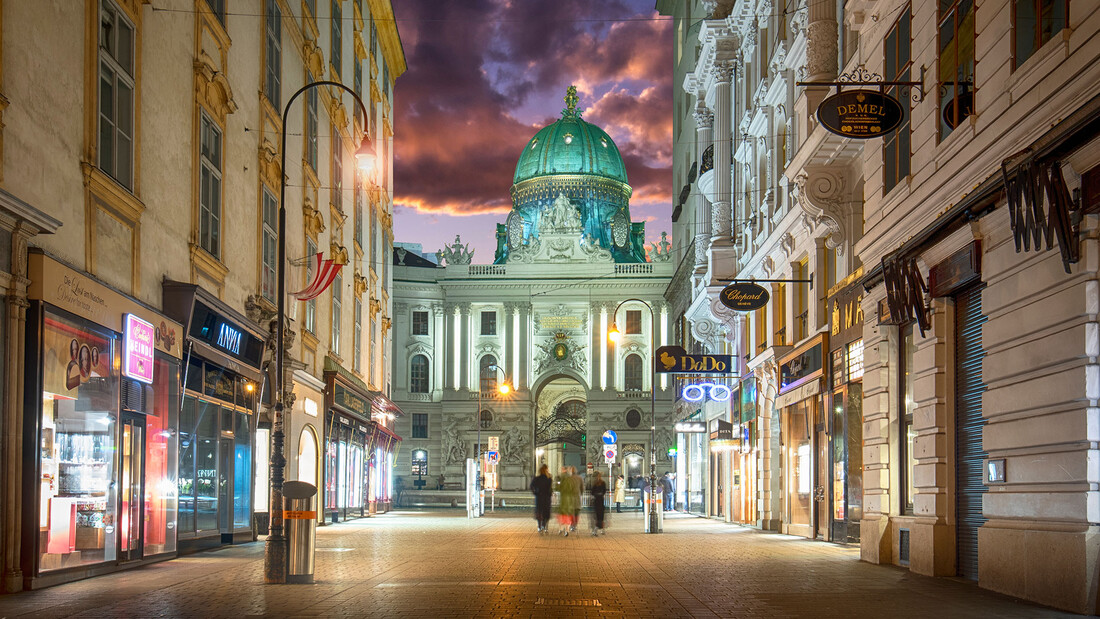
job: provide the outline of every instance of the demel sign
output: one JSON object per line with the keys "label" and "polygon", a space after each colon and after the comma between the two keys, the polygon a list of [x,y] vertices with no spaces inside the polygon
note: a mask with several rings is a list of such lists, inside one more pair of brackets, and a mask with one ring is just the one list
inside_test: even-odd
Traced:
{"label": "demel sign", "polygon": [[904,110],[900,102],[891,96],[881,92],[872,90],[850,90],[841,92],[827,98],[820,103],[817,112],[818,119],[827,130],[835,134],[850,138],[865,139],[878,137],[895,129],[904,119]]}
{"label": "demel sign", "polygon": [[753,282],[736,282],[724,287],[719,296],[720,303],[731,309],[738,311],[752,311],[765,307],[770,299],[770,293],[763,287]]}

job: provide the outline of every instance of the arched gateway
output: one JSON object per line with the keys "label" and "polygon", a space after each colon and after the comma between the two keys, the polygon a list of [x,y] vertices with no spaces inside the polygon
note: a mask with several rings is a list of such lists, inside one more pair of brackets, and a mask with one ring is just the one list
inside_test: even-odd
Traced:
{"label": "arched gateway", "polygon": [[[524,491],[538,464],[545,462],[557,472],[561,465],[605,467],[599,438],[608,428],[616,431],[622,444],[631,445],[632,469],[648,473],[650,458],[639,458],[636,452],[657,449],[657,473],[670,469],[670,432],[658,432],[658,445],[652,445],[649,423],[653,346],[671,341],[674,318],[662,299],[674,269],[665,247],[645,249],[645,224],[630,221],[629,199],[632,192],[619,151],[608,133],[581,118],[575,89],[570,89],[561,118],[516,147],[520,155],[512,185],[513,210],[497,228],[497,252],[479,265],[459,238],[436,254],[442,267],[400,247],[394,251],[392,397],[404,412],[396,428],[405,441],[394,474],[410,475],[412,450],[427,452],[427,476],[434,481],[442,474],[445,488],[461,488],[465,460],[498,443],[497,479],[502,490]],[[671,385],[658,378],[656,401],[658,427],[671,427]],[[624,333],[616,345],[607,339],[613,323]],[[505,396],[495,388],[505,379],[514,388]]]}

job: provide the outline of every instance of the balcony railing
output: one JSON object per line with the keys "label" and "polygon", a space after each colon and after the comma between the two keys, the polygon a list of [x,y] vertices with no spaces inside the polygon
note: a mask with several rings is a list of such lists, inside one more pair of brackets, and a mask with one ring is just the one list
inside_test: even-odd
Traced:
{"label": "balcony railing", "polygon": [[647,264],[615,264],[615,275],[621,275],[648,274],[652,274],[654,265],[646,263]]}
{"label": "balcony railing", "polygon": [[469,274],[472,276],[502,276],[506,275],[506,265],[469,265]]}

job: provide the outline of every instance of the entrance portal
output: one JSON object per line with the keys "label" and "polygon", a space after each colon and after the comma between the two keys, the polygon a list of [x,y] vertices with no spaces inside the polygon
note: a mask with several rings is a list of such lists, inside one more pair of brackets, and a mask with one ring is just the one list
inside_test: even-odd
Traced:
{"label": "entrance portal", "polygon": [[555,477],[563,466],[576,467],[577,471],[583,473],[587,463],[586,451],[587,445],[587,407],[585,389],[575,380],[563,377],[551,381],[544,386],[538,398],[535,427],[536,458],[538,465],[547,464]]}

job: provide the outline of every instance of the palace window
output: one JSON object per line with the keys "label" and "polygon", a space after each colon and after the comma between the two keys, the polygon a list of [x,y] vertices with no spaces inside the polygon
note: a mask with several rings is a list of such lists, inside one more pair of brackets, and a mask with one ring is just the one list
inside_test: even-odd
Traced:
{"label": "palace window", "polygon": [[412,422],[412,438],[428,438],[428,414],[424,413],[414,413]]}
{"label": "palace window", "polygon": [[414,311],[412,314],[412,335],[429,335],[428,311]]}
{"label": "palace window", "polygon": [[340,347],[341,323],[342,291],[342,274],[338,271],[332,283],[332,317],[331,340],[331,349],[334,354],[339,355]]}
{"label": "palace window", "polygon": [[340,82],[342,73],[342,13],[341,0],[332,0],[331,7],[331,60],[336,80]]}
{"label": "palace window", "polygon": [[199,241],[200,247],[216,258],[220,258],[221,180],[222,159],[221,130],[204,112],[200,121],[200,158],[201,162],[200,199],[200,220]]}
{"label": "palace window", "polygon": [[429,393],[429,365],[427,357],[422,354],[418,354],[411,359],[410,366],[410,393]]}
{"label": "palace window", "polygon": [[211,11],[222,25],[224,27],[226,24],[226,0],[207,0],[207,3]]}
{"label": "palace window", "polygon": [[1041,47],[1068,26],[1068,0],[1013,0],[1014,57],[1014,68],[1018,68]]}
{"label": "palace window", "polygon": [[[307,249],[306,283],[312,282],[314,274],[314,259],[317,253],[317,247],[315,242],[311,239],[307,239],[306,243]],[[311,299],[306,301],[304,321],[304,328],[311,333],[316,331],[315,330],[316,299]]]}
{"label": "palace window", "polygon": [[626,334],[642,334],[642,314],[641,310],[626,310]]}
{"label": "palace window", "polygon": [[273,194],[265,187],[262,192],[263,196],[262,217],[263,217],[262,250],[262,291],[264,298],[275,303],[276,297],[276,257],[277,201]]}
{"label": "palace window", "polygon": [[643,391],[643,364],[642,357],[637,354],[630,354],[625,358],[624,365],[624,391]]}
{"label": "palace window", "polygon": [[485,355],[481,358],[479,366],[480,370],[480,388],[486,392],[491,392],[497,390],[497,360],[495,356],[491,355]]}
{"label": "palace window", "polygon": [[497,335],[497,316],[496,311],[490,310],[480,312],[481,320],[481,335]]}
{"label": "palace window", "polygon": [[267,0],[266,5],[265,35],[266,41],[265,72],[264,93],[270,103],[278,110],[281,106],[281,12],[277,0]]}
{"label": "palace window", "polygon": [[353,345],[354,349],[353,356],[353,370],[356,372],[361,372],[362,341],[362,322],[361,318],[362,310],[362,301],[357,296],[354,301],[353,336]]}
{"label": "palace window", "polygon": [[[896,130],[884,136],[883,146],[884,176],[884,194],[888,192],[910,174],[910,119],[909,90],[899,86],[891,86],[886,92],[902,103],[903,120]],[[884,44],[885,52],[885,74],[888,81],[910,81],[911,55],[910,12],[907,7],[887,36]]]}
{"label": "palace window", "polygon": [[99,53],[98,167],[128,189],[132,189],[133,153],[135,38],[135,28],[112,1],[104,0],[100,14]]}
{"label": "palace window", "polygon": [[973,112],[973,80],[975,73],[975,15],[974,0],[938,0],[941,7],[939,19],[939,88],[940,98],[939,139],[944,139]]}

